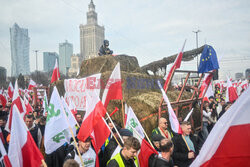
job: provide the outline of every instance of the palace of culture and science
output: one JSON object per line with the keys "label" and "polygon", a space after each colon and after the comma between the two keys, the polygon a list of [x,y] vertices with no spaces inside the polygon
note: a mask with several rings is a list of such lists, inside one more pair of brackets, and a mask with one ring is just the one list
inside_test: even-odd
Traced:
{"label": "palace of culture and science", "polygon": [[95,11],[95,6],[93,2],[93,0],[91,0],[91,1],[88,7],[89,9],[87,13],[87,24],[83,25],[82,24],[79,26],[80,30],[80,54],[83,59],[84,60],[99,56],[98,55],[99,49],[103,43],[104,39],[104,27],[99,25],[98,26],[97,18],[97,14]]}

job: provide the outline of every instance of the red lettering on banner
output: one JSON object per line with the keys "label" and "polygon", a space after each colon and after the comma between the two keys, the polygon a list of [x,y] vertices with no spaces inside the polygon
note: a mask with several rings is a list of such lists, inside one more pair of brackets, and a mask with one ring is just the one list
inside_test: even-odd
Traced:
{"label": "red lettering on banner", "polygon": [[69,91],[72,91],[72,80],[69,80]]}
{"label": "red lettering on banner", "polygon": [[87,89],[94,89],[95,88],[95,84],[96,78],[94,77],[88,77],[87,80]]}
{"label": "red lettering on banner", "polygon": [[86,85],[85,83],[84,85],[84,80],[82,80],[81,89],[82,94],[84,91],[85,93]]}
{"label": "red lettering on banner", "polygon": [[114,82],[114,78],[113,80],[112,78],[108,80],[106,86],[107,89],[109,89],[110,85]]}
{"label": "red lettering on banner", "polygon": [[77,92],[79,92],[77,88],[79,81],[80,80],[75,80],[74,90]]}

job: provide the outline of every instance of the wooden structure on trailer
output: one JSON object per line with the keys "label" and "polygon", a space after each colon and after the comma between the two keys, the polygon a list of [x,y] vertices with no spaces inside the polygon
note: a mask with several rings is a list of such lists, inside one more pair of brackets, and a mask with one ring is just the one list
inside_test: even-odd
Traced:
{"label": "wooden structure on trailer", "polygon": [[[33,99],[33,104],[35,107],[38,106],[38,99],[43,99],[44,95],[44,92],[45,90],[48,96],[48,91],[49,91],[48,87],[44,86],[41,87],[33,87],[33,93],[34,91],[33,96],[34,96]],[[38,95],[38,91],[40,94],[41,95]]]}
{"label": "wooden structure on trailer", "polygon": [[[208,87],[208,85],[204,91],[202,97],[199,97],[200,89],[199,91],[199,86],[202,80],[203,77],[204,79],[204,74],[200,74],[199,79],[197,85],[192,86],[189,88],[193,89],[193,93],[190,99],[181,100],[182,95],[185,88],[186,87],[187,87],[186,85],[191,73],[199,73],[196,71],[178,70],[174,70],[169,80],[165,89],[165,93],[167,94],[168,89],[169,91],[170,84],[174,75],[174,73],[187,73],[185,80],[177,98],[176,101],[172,102],[170,102],[172,106],[176,106],[173,108],[178,119],[178,113],[179,105],[185,104],[189,106],[189,111],[190,109],[191,111],[193,102],[197,101],[200,102],[201,106],[200,107],[200,111],[204,110],[203,109],[203,99],[207,91]],[[158,119],[161,117],[162,109],[166,109],[167,105],[162,98],[161,102],[160,102],[158,114]],[[203,112],[201,112],[201,126],[196,128],[195,130],[199,130],[202,129],[202,122]],[[193,119],[191,114],[191,121],[192,127],[194,124]],[[210,82],[207,84],[209,85],[211,81],[210,79]],[[212,72],[207,72],[210,73],[214,73]]]}

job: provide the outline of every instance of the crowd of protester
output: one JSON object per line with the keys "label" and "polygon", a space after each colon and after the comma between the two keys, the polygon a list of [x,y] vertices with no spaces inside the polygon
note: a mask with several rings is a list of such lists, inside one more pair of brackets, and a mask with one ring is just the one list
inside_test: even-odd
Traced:
{"label": "crowd of protester", "polygon": [[[133,133],[127,129],[122,128],[114,120],[114,124],[108,121],[108,124],[112,132],[111,134],[99,151],[97,155],[91,142],[93,138],[89,137],[85,141],[77,140],[79,150],[77,150],[72,141],[70,144],[66,143],[51,154],[47,155],[45,154],[44,141],[44,134],[46,122],[46,114],[40,102],[36,107],[34,106],[34,111],[29,113],[24,117],[24,121],[33,138],[35,143],[43,155],[48,166],[58,167],[81,166],[81,156],[86,166],[91,167],[97,163],[102,167],[116,167],[120,166],[129,167],[133,167],[138,166],[138,160],[136,157],[140,149],[141,145],[137,138],[133,137]],[[186,121],[181,122],[181,126],[182,134],[175,134],[168,125],[168,119],[161,117],[158,122],[158,125],[152,132],[150,139],[154,148],[159,154],[152,154],[148,161],[148,166],[151,167],[175,166],[182,167],[189,166],[195,158],[198,155],[202,145],[198,144],[199,137],[198,137],[193,134],[191,124]],[[231,103],[225,101],[225,91],[215,86],[215,92],[214,96],[209,97],[207,101],[204,101],[202,110],[203,114],[202,123],[202,128],[200,132],[200,137],[203,144],[216,123],[220,118],[228,109],[231,105]],[[10,134],[5,129],[7,120],[11,107],[11,101],[9,101],[5,107],[0,106],[0,125],[2,133],[1,138],[7,151],[10,138]],[[77,112],[75,116],[77,123],[81,126],[83,119],[82,113]],[[96,155],[99,162],[97,162]],[[0,165],[3,166],[2,162]]]}

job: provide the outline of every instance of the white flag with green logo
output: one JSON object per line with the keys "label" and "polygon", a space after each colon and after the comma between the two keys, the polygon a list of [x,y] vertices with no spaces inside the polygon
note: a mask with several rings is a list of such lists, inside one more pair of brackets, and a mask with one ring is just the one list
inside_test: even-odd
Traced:
{"label": "white flag with green logo", "polygon": [[134,133],[132,127],[139,133],[142,138],[146,137],[145,136],[143,132],[143,128],[138,119],[133,111],[133,110],[130,106],[128,109],[127,120],[126,125],[126,129],[128,129],[132,132],[134,137],[136,137],[137,134]]}
{"label": "white flag with green logo", "polygon": [[64,144],[66,142],[68,142],[68,136],[70,135],[68,131],[68,127],[69,127],[66,119],[66,115],[64,112],[60,97],[58,91],[56,87],[55,86],[53,92],[51,96],[50,103],[47,109],[48,112],[46,121],[45,132],[44,142],[45,150],[46,154],[49,154],[53,152],[58,148]]}

